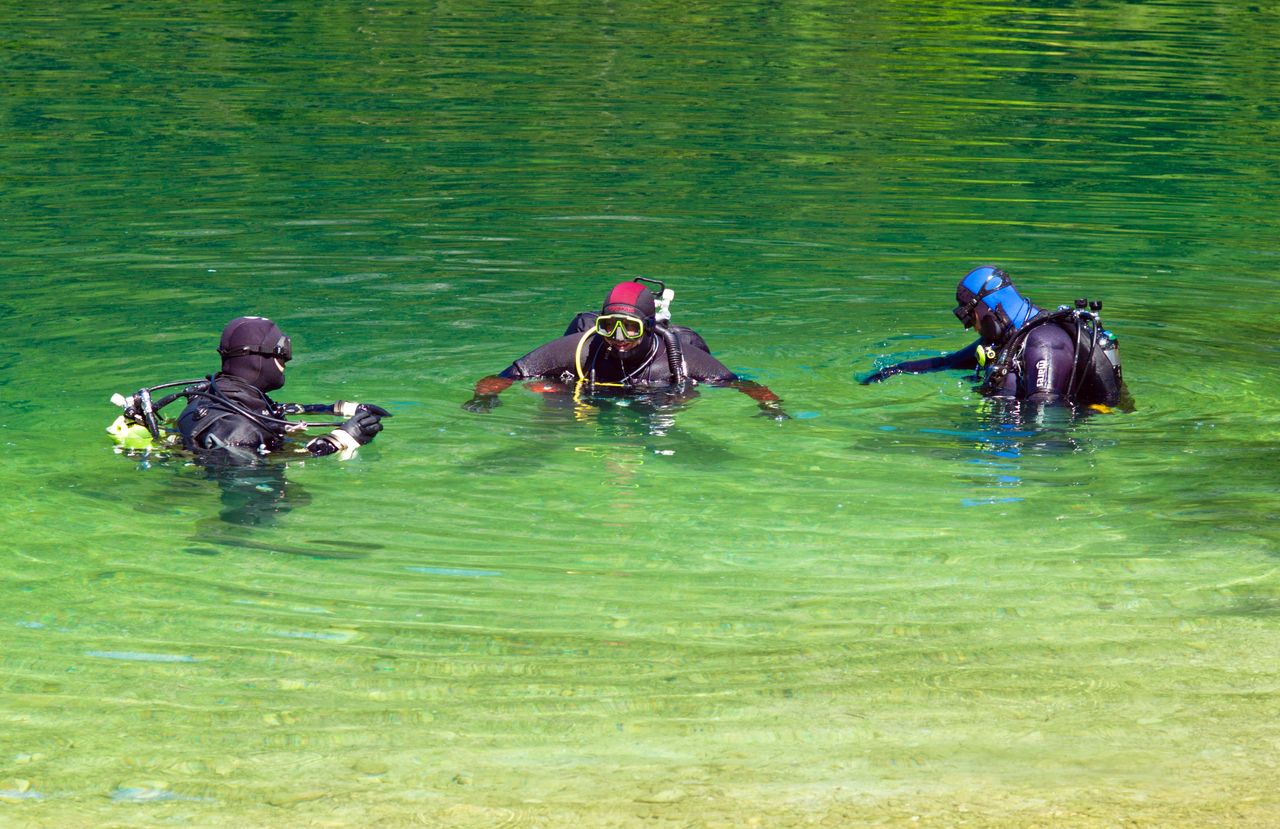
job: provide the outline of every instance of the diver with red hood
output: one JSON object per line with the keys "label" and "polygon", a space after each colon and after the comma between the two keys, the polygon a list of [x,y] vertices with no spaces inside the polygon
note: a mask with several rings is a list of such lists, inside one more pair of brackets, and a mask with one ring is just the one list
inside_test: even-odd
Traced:
{"label": "diver with red hood", "polygon": [[[223,330],[218,351],[222,359],[221,371],[153,404],[147,388],[127,400],[126,412],[144,423],[156,438],[155,412],[181,396],[189,401],[177,420],[177,429],[185,449],[205,455],[212,453],[232,459],[241,454],[260,454],[284,449],[287,435],[317,425],[337,427],[305,443],[305,451],[314,456],[351,452],[372,440],[382,428],[381,419],[391,414],[380,406],[341,401],[330,404],[278,404],[266,394],[285,386],[285,365],[292,357],[291,341],[274,322],[265,318],[248,316],[234,319]],[[285,416],[307,413],[335,414],[348,418],[344,423],[311,424],[286,421]]]}
{"label": "diver with red hood", "polygon": [[[590,393],[613,391],[627,393],[664,387],[683,389],[700,383],[734,387],[753,398],[764,415],[781,421],[790,417],[782,410],[780,398],[765,386],[739,377],[708,352],[705,341],[692,329],[670,325],[667,305],[673,295],[660,281],[642,278],[617,284],[608,293],[598,314],[587,312],[576,316],[564,335],[524,355],[498,374],[486,376],[476,383],[473,397],[462,406],[470,412],[485,413],[500,404],[498,395],[517,381],[542,379],[558,382],[575,389],[585,386]],[[660,301],[644,281],[656,285]]]}

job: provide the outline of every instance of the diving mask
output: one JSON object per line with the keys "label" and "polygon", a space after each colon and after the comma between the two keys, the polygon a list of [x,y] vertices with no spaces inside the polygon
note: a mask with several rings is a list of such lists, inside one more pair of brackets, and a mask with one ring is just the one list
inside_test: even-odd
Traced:
{"label": "diving mask", "polygon": [[637,340],[644,336],[645,330],[644,321],[636,317],[622,314],[606,314],[597,317],[595,327],[596,333],[604,337],[617,340]]}
{"label": "diving mask", "polygon": [[291,339],[287,336],[281,336],[272,350],[267,350],[263,348],[246,345],[232,348],[219,348],[218,352],[224,359],[251,354],[275,358],[286,364],[292,359]]}
{"label": "diving mask", "polygon": [[957,286],[956,296],[958,304],[953,313],[966,329],[975,325],[975,310],[977,303],[1005,287],[1010,287],[1012,283],[1007,274],[998,268],[983,266],[970,271]]}

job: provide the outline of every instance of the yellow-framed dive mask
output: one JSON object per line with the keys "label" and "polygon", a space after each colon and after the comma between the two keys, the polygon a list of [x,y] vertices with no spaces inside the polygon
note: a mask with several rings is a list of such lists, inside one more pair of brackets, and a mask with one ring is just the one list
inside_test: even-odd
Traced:
{"label": "yellow-framed dive mask", "polygon": [[645,330],[644,321],[638,317],[622,314],[605,314],[597,317],[595,327],[596,333],[604,337],[617,340],[637,340],[643,337]]}

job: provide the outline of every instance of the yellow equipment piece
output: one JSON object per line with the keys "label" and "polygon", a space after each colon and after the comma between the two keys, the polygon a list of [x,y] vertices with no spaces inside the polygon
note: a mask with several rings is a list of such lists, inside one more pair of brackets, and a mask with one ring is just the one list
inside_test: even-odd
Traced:
{"label": "yellow equipment piece", "polygon": [[111,439],[119,446],[130,449],[142,449],[153,448],[155,444],[151,435],[145,426],[126,420],[125,415],[120,415],[115,420],[106,430]]}

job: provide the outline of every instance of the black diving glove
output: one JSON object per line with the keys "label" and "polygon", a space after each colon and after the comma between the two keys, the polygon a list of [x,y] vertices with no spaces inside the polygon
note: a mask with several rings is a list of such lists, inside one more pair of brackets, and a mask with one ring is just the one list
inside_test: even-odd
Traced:
{"label": "black diving glove", "polygon": [[380,422],[382,415],[372,409],[380,407],[370,407],[370,410],[358,412],[347,420],[336,432],[342,432],[349,436],[359,445],[366,445],[384,428]]}
{"label": "black diving glove", "polygon": [[382,407],[376,405],[339,400],[334,403],[332,407],[333,413],[341,416],[350,417],[362,412],[371,412],[379,417],[390,417],[392,414]]}
{"label": "black diving glove", "polygon": [[468,412],[485,414],[502,404],[497,394],[476,394],[474,397],[462,404],[462,408]]}
{"label": "black diving glove", "polygon": [[902,373],[902,370],[896,366],[888,366],[872,373],[860,381],[860,385],[869,385],[873,383],[881,382],[889,377]]}
{"label": "black diving glove", "polygon": [[338,451],[345,453],[343,457],[348,457],[357,448],[370,442],[383,427],[380,421],[381,416],[371,411],[358,412],[340,427],[327,434],[316,438],[309,443],[307,447],[314,455],[328,455]]}

